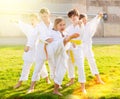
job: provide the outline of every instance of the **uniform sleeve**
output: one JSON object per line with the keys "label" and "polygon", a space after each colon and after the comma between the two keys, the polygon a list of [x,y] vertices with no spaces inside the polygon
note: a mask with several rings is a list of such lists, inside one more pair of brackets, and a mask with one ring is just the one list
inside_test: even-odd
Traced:
{"label": "uniform sleeve", "polygon": [[33,36],[30,36],[28,40],[27,39],[27,43],[26,46],[33,47],[34,47],[35,43],[36,45],[37,38],[37,34],[33,39]]}
{"label": "uniform sleeve", "polygon": [[35,43],[36,44],[38,37],[38,32],[36,27],[34,30],[35,31],[31,31],[35,33],[30,33],[34,35],[30,35],[28,39],[27,38],[27,42],[26,46],[33,47],[34,47]]}
{"label": "uniform sleeve", "polygon": [[33,27],[32,26],[21,21],[19,21],[18,24],[19,27],[22,31],[27,37],[28,38],[29,37],[31,33],[30,33]]}
{"label": "uniform sleeve", "polygon": [[97,29],[98,25],[100,21],[100,17],[99,19],[98,14],[96,17],[91,20],[91,21],[87,23],[87,27],[85,31],[89,34],[90,37],[93,37]]}
{"label": "uniform sleeve", "polygon": [[32,36],[31,36],[27,39],[27,43],[26,46],[32,47],[34,45],[33,42]]}

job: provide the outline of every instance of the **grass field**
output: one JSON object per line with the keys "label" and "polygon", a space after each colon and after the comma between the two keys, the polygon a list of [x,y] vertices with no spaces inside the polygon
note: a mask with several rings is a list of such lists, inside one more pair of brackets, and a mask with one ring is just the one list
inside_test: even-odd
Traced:
{"label": "grass field", "polygon": [[[29,80],[23,83],[23,86],[18,89],[13,89],[13,87],[17,82],[20,76],[21,71],[23,62],[22,59],[23,50],[23,46],[0,46],[0,99],[45,99],[120,99],[120,45],[94,45],[93,48],[95,54],[95,58],[100,72],[102,78],[105,82],[105,85],[96,85],[94,81],[94,77],[91,74],[87,61],[85,61],[85,69],[87,81],[86,84],[87,95],[82,95],[82,94],[78,92],[79,88],[79,84],[77,81],[78,76],[76,71],[76,80],[75,84],[69,87],[65,87],[65,85],[69,80],[66,73],[63,83],[63,89],[61,89],[61,93],[65,96],[62,97],[55,95],[52,94],[53,87],[53,83],[49,85],[47,85],[44,79],[41,79],[41,80],[37,82],[37,84],[35,88],[35,92],[30,94],[26,94],[30,84],[30,81],[34,67],[32,67],[29,78]],[[77,68],[74,70],[77,71]]]}

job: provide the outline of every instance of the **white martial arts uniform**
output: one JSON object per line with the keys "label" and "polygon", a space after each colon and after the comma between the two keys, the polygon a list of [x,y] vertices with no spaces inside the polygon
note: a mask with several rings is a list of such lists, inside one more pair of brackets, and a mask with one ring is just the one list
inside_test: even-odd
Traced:
{"label": "white martial arts uniform", "polygon": [[[40,74],[42,71],[43,65],[46,59],[46,54],[45,53],[44,46],[46,42],[45,40],[46,40],[51,37],[49,36],[53,26],[51,22],[48,28],[42,20],[36,27],[37,32],[38,40],[36,47],[35,59],[36,65],[33,73],[32,80],[32,81],[36,81],[39,80]],[[52,50],[51,53],[52,55]]]}
{"label": "white martial arts uniform", "polygon": [[50,76],[51,74],[53,81],[54,79],[54,82],[60,85],[61,85],[64,75],[66,71],[65,61],[66,55],[65,57],[65,52],[64,48],[65,48],[63,44],[63,39],[60,33],[52,30],[52,24],[49,25],[49,27],[46,26],[43,21],[38,25],[37,29],[39,32],[38,31],[39,39],[38,37],[39,41],[37,44],[36,55],[36,64],[34,72],[32,77],[32,81],[36,81],[39,80],[39,76],[45,60],[46,60],[46,56],[45,52],[44,47],[45,44],[47,39],[49,38],[53,38],[53,42],[49,43],[48,44],[46,47],[48,55],[48,61],[50,68]]}
{"label": "white martial arts uniform", "polygon": [[[78,66],[78,77],[79,75],[78,80],[79,82],[84,83],[86,81],[84,71],[84,60],[82,46],[80,45],[76,45],[75,49],[72,45],[71,47],[68,51],[68,55],[70,56],[70,49],[72,51],[74,58],[75,62],[73,63],[71,59],[71,57],[69,57],[68,62],[68,74],[69,78],[74,78],[74,65]],[[71,25],[69,26],[67,26],[69,27],[65,30],[69,33],[67,34],[80,33],[80,37],[79,37],[74,40],[82,40],[83,35],[84,31],[84,27],[82,24],[81,27],[79,25],[75,26]]]}
{"label": "white martial arts uniform", "polygon": [[85,27],[83,38],[83,44],[82,42],[84,56],[87,58],[90,68],[91,71],[93,75],[98,74],[99,74],[96,64],[94,57],[94,54],[92,50],[92,38],[94,35],[96,31],[98,25],[100,21],[100,17],[99,19],[97,15],[96,17],[86,24]]}
{"label": "white martial arts uniform", "polygon": [[[22,81],[29,79],[28,78],[29,72],[32,65],[34,61],[35,55],[35,46],[36,42],[34,41],[36,41],[37,33],[36,29],[31,25],[25,23],[21,21],[20,20],[18,24],[23,33],[25,33],[25,34],[27,38],[27,42],[26,46],[29,46],[30,48],[28,52],[24,52],[23,57],[24,62],[22,70],[21,76],[19,80]],[[48,76],[48,73],[46,67],[44,66],[41,73],[41,77],[44,78]]]}
{"label": "white martial arts uniform", "polygon": [[[63,39],[64,41],[64,37],[62,37],[61,33],[58,31],[54,31],[54,29],[51,33],[51,37],[53,38],[53,42],[47,45],[48,56],[50,61],[50,63],[52,59],[52,63],[50,69],[51,67],[52,73],[53,74],[51,74],[55,83],[59,85],[63,84],[62,83],[62,81],[67,69],[67,58],[66,49],[68,48],[69,44],[68,44],[64,46]],[[50,52],[53,51],[52,53]]]}

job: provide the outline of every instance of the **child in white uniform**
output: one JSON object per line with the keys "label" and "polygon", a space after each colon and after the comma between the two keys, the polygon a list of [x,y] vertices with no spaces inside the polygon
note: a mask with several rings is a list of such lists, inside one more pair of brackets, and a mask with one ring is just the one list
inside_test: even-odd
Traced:
{"label": "child in white uniform", "polygon": [[87,15],[85,14],[80,14],[80,20],[82,20],[85,26],[84,34],[83,39],[83,44],[82,42],[84,56],[86,57],[89,63],[90,69],[92,73],[92,74],[96,76],[96,82],[99,83],[104,84],[104,83],[101,79],[98,71],[94,57],[94,54],[92,50],[92,38],[94,35],[96,31],[96,30],[101,18],[102,18],[102,13],[98,13],[100,14],[98,15],[93,19],[91,21],[87,22]]}
{"label": "child in white uniform", "polygon": [[69,20],[73,23],[65,30],[68,32],[68,36],[70,34],[76,33],[80,33],[80,37],[76,39],[75,38],[72,42],[72,45],[68,52],[69,56],[70,56],[68,62],[68,75],[70,79],[70,82],[65,86],[69,86],[73,84],[74,82],[74,65],[77,65],[78,67],[78,81],[80,82],[81,86],[80,90],[84,93],[86,93],[85,86],[86,78],[85,80],[84,65],[84,60],[82,46],[81,46],[83,34],[84,32],[84,25],[80,22],[79,17],[79,11],[75,9],[70,10],[68,13],[68,17],[71,19]]}
{"label": "child in white uniform", "polygon": [[[35,28],[39,21],[38,20],[37,15],[33,14],[30,15],[31,25],[29,24],[27,24],[21,21],[18,22],[18,24],[23,33],[25,33],[25,34],[27,38],[27,43],[24,49],[24,51],[25,51],[23,56],[24,64],[22,70],[21,76],[18,83],[13,87],[15,88],[19,88],[21,85],[23,81],[28,80],[28,77],[30,69],[34,61],[35,56],[35,52],[36,38],[37,32]],[[42,78],[46,78],[47,83],[50,83],[48,76],[48,72],[47,71],[46,66],[44,66],[41,73]]]}
{"label": "child in white uniform", "polygon": [[[59,87],[62,83],[63,78],[66,72],[67,66],[67,56],[66,51],[67,47],[66,44],[68,44],[68,43],[71,39],[79,37],[79,34],[77,33],[71,34],[71,35],[66,37],[62,37],[62,36],[64,33],[64,32],[66,25],[64,19],[60,18],[56,18],[54,24],[54,29],[55,30],[51,31],[51,37],[53,38],[53,42],[51,42],[51,43],[47,45],[48,56],[48,60],[49,59],[53,58],[54,59],[54,63],[52,67],[54,70],[53,75],[54,73],[53,81],[54,79],[54,92],[52,93],[59,95],[63,95],[58,91]],[[51,52],[51,51],[53,51],[52,55]]]}
{"label": "child in white uniform", "polygon": [[51,29],[52,31],[52,27],[53,27],[51,22],[50,21],[50,13],[48,9],[46,8],[42,8],[40,11],[40,16],[42,20],[36,27],[37,32],[38,40],[36,47],[35,58],[35,63],[36,63],[32,78],[32,81],[30,87],[28,91],[28,93],[30,93],[34,91],[35,84],[37,80],[39,80],[40,75],[42,71],[43,66],[44,67],[43,65],[47,58],[46,55],[45,44],[50,43],[54,40],[50,37],[49,36]]}

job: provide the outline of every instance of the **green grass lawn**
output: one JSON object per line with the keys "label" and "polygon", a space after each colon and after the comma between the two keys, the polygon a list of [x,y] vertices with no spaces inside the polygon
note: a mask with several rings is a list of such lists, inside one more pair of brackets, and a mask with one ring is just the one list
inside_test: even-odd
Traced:
{"label": "green grass lawn", "polygon": [[80,85],[77,81],[78,76],[77,73],[77,68],[75,68],[76,74],[76,79],[75,84],[69,87],[65,87],[65,85],[69,80],[66,73],[63,83],[63,90],[62,88],[60,92],[65,96],[62,97],[55,95],[52,94],[53,88],[53,82],[49,85],[46,84],[45,79],[41,79],[41,80],[37,82],[37,84],[35,88],[35,92],[34,93],[26,94],[27,91],[30,85],[30,81],[34,67],[34,65],[32,68],[30,73],[29,80],[23,83],[23,87],[22,85],[19,89],[13,89],[13,87],[17,82],[20,76],[23,62],[22,58],[23,50],[23,46],[0,46],[0,99],[7,99],[5,98],[12,99],[120,99],[120,45],[94,45],[93,48],[95,54],[95,58],[100,72],[102,78],[105,82],[105,85],[99,85],[95,84],[94,78],[91,73],[88,64],[86,60],[85,63],[86,80],[87,79],[86,85],[87,95],[82,95],[82,94],[78,92]]}

